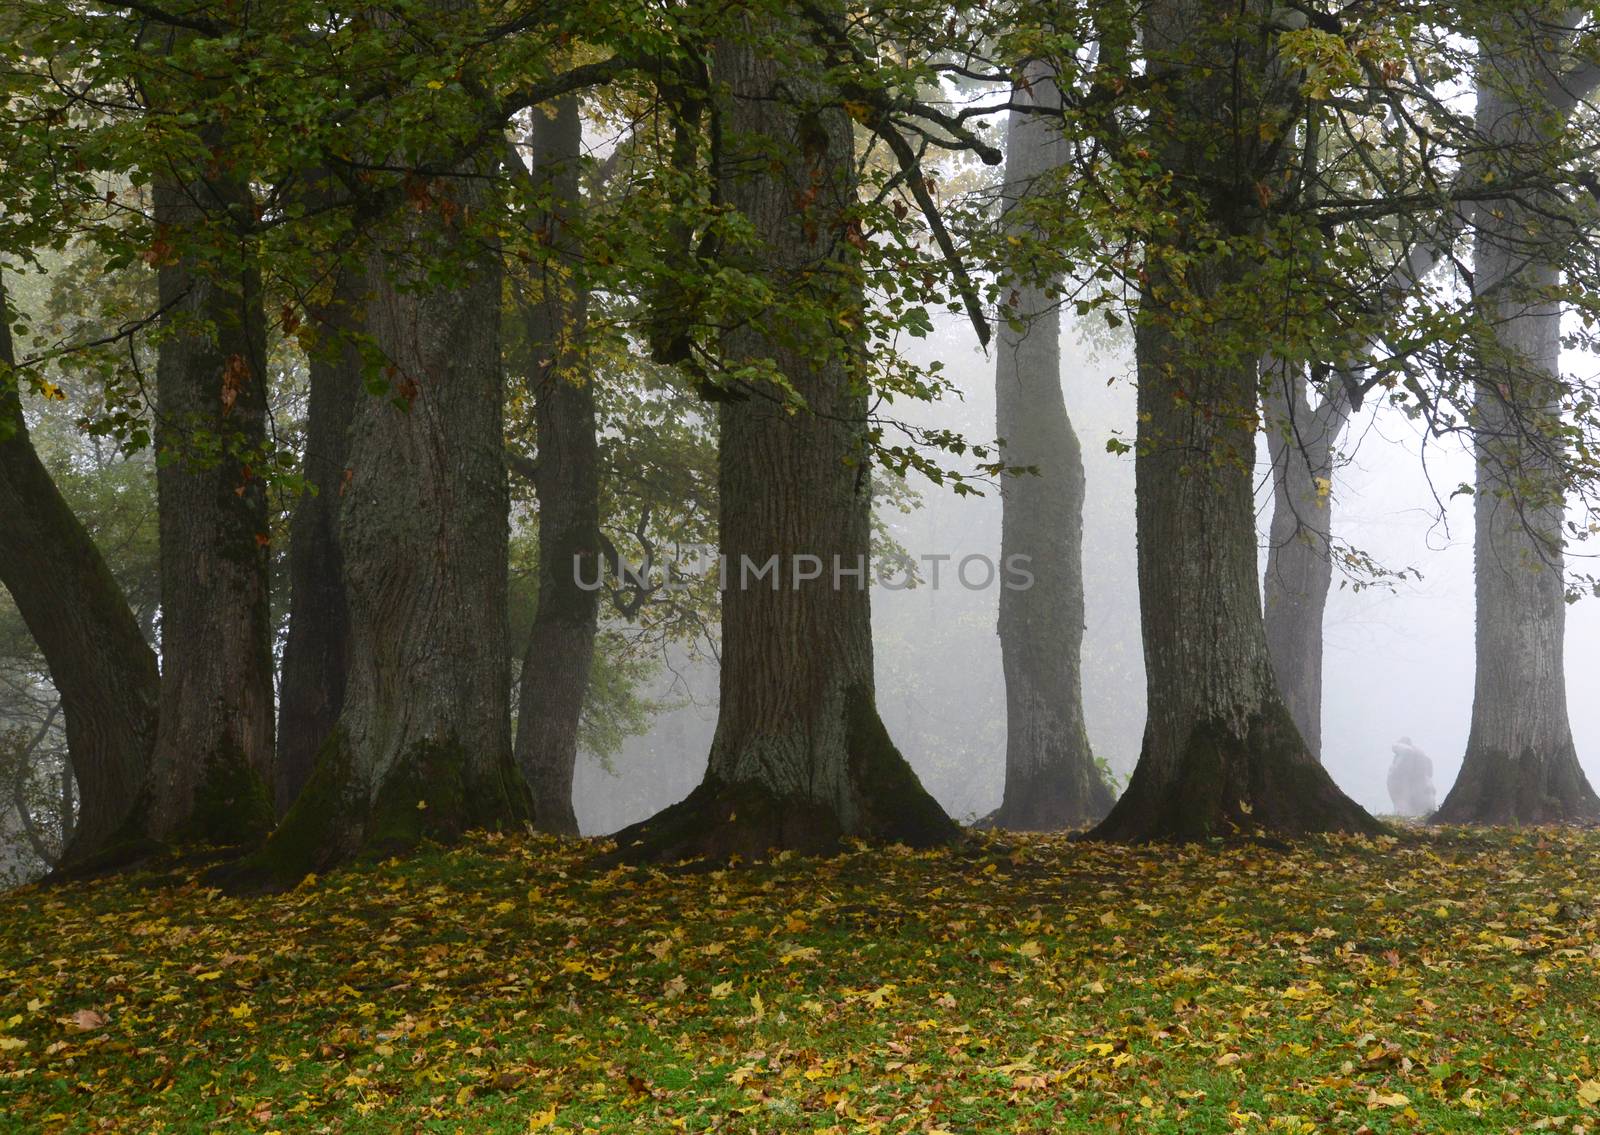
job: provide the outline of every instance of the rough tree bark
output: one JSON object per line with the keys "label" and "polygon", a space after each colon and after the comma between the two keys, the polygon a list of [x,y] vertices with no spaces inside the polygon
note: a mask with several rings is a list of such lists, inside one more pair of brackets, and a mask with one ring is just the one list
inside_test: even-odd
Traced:
{"label": "rough tree bark", "polygon": [[[151,771],[149,831],[157,840],[237,845],[265,836],[273,817],[269,789],[273,756],[273,668],[268,581],[268,517],[265,483],[248,464],[265,444],[268,374],[260,276],[242,239],[236,242],[230,226],[253,216],[249,187],[227,176],[194,176],[164,181],[153,190],[157,229],[175,250],[157,272],[163,331],[158,353],[155,418],[162,608],[160,717]],[[205,134],[218,148],[224,143],[216,127]]]}
{"label": "rough tree bark", "polygon": [[347,465],[349,425],[363,391],[360,353],[349,337],[361,300],[341,273],[331,303],[318,313],[318,339],[309,359],[309,396],[304,475],[315,489],[297,503],[289,534],[289,623],[280,678],[275,799],[277,814],[285,815],[309,779],[318,751],[336,725],[343,703],[349,634],[338,528]]}
{"label": "rough tree bark", "polygon": [[[997,427],[1007,465],[1032,467],[1036,473],[1008,477],[1002,487],[1002,563],[1023,562],[1033,577],[1029,588],[1003,587],[999,597],[998,627],[1006,685],[1007,735],[1005,784],[1002,805],[987,821],[999,828],[1057,831],[1104,817],[1115,798],[1095,763],[1086,728],[1082,701],[1081,652],[1085,621],[1082,563],[1082,525],[1085,479],[1079,442],[1068,416],[1061,385],[1060,309],[1040,281],[1020,279],[1011,282],[997,347],[996,376]],[[1047,116],[1014,110],[1009,117],[1005,201],[1006,227],[1028,234],[1025,201],[1037,183],[1065,159],[1060,131]],[[1060,97],[1046,68],[1033,67],[1027,85],[1012,97],[1057,106]]]}
{"label": "rough tree bark", "polygon": [[[388,394],[358,399],[350,425],[346,489],[340,509],[338,534],[349,623],[345,694],[338,723],[323,744],[307,785],[267,844],[232,875],[235,887],[288,885],[365,852],[381,854],[412,847],[425,838],[451,842],[473,827],[497,827],[529,818],[528,790],[512,759],[506,657],[508,504],[503,453],[503,381],[500,352],[501,264],[491,235],[474,226],[488,213],[490,160],[481,155],[429,183],[425,205],[386,219],[366,262],[365,332],[387,360]],[[446,284],[424,284],[429,272],[449,269]]]}
{"label": "rough tree bark", "polygon": [[[1600,802],[1577,760],[1567,711],[1564,648],[1562,441],[1553,432],[1559,420],[1560,302],[1554,297],[1559,275],[1551,262],[1562,232],[1547,219],[1562,203],[1510,202],[1479,212],[1475,237],[1473,293],[1493,335],[1482,354],[1475,392],[1477,481],[1475,498],[1476,670],[1472,721],[1462,769],[1434,819],[1446,823],[1539,823],[1600,820]],[[1509,154],[1537,152],[1553,108],[1540,94],[1546,76],[1560,73],[1567,44],[1551,38],[1549,28],[1525,14],[1507,17],[1501,26],[1505,39],[1482,47],[1476,125],[1479,133]]]}
{"label": "rough tree bark", "polygon": [[582,129],[577,96],[556,99],[551,117],[535,113],[531,135],[533,176],[543,182],[552,204],[539,225],[548,231],[554,259],[544,269],[537,296],[521,296],[536,420],[539,578],[537,605],[521,668],[515,757],[532,790],[535,828],[559,834],[579,834],[572,796],[579,727],[595,649],[600,592],[579,587],[578,579],[596,579],[591,560],[600,554],[599,511],[599,458],[594,391],[589,376],[579,371],[588,297],[570,279],[578,251],[571,223],[581,205],[580,185]]}
{"label": "rough tree bark", "polygon": [[[807,411],[792,414],[775,386],[754,381],[720,404],[719,521],[728,577],[723,591],[720,711],[705,780],[686,800],[617,835],[620,856],[636,859],[757,857],[777,849],[824,854],[848,835],[928,845],[955,838],[959,830],[919,782],[888,736],[875,706],[867,576],[835,575],[869,566],[870,481],[865,430],[867,395],[857,344],[834,317],[859,310],[862,298],[850,268],[850,216],[855,206],[851,121],[828,101],[813,77],[753,49],[754,29],[747,24],[739,38],[718,44],[713,69],[729,96],[720,113],[725,140],[721,196],[749,222],[755,246],[724,251],[732,265],[768,280],[775,294],[818,306],[812,315],[750,319],[724,336],[722,351],[731,366],[770,360],[806,403]],[[743,565],[763,566],[775,555],[777,576],[754,580]],[[801,556],[817,556],[820,578],[801,580],[814,564]]]}
{"label": "rough tree bark", "polygon": [[[1251,264],[1195,245],[1180,223],[1173,248],[1155,246],[1148,251],[1136,336],[1139,414],[1136,495],[1141,613],[1148,686],[1148,717],[1143,748],[1129,787],[1093,836],[1107,839],[1200,838],[1258,829],[1289,833],[1347,829],[1378,830],[1379,824],[1341,792],[1307,748],[1276,685],[1269,658],[1258,588],[1252,478],[1258,398],[1259,321],[1250,318]],[[1259,28],[1266,12],[1208,0],[1160,0],[1146,9],[1144,37],[1150,76],[1167,85],[1172,114],[1156,114],[1154,154],[1187,186],[1206,186],[1205,219],[1237,234],[1250,231],[1258,146],[1253,118],[1278,96],[1260,87],[1270,70],[1264,40],[1239,29],[1239,20]],[[1234,122],[1238,146],[1216,145],[1218,122]],[[1204,305],[1205,323],[1189,319],[1186,303]],[[1251,87],[1240,100],[1233,84],[1241,76]],[[1172,251],[1188,270],[1174,273]]]}
{"label": "rough tree bark", "polygon": [[14,376],[9,314],[0,282],[0,518],[0,576],[46,660],[62,704],[67,742],[80,802],[79,820],[57,866],[64,870],[115,853],[115,846],[138,837],[136,806],[143,788],[156,732],[159,680],[155,656],[142,634],[122,591],[89,534],[73,513],[32,446]]}

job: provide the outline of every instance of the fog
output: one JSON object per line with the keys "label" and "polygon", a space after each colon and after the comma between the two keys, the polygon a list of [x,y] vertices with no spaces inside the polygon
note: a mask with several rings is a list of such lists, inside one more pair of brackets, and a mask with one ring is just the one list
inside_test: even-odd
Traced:
{"label": "fog", "polygon": [[[1455,778],[1468,736],[1473,686],[1472,499],[1449,494],[1472,477],[1472,460],[1457,440],[1424,439],[1419,426],[1371,398],[1347,429],[1333,491],[1334,535],[1405,578],[1375,582],[1336,575],[1325,622],[1323,761],[1341,788],[1374,813],[1392,811],[1385,783],[1393,742],[1407,735],[1431,757],[1440,800]],[[879,518],[912,557],[947,556],[937,588],[927,577],[915,589],[872,588],[879,707],[891,734],[930,790],[954,817],[971,821],[998,806],[1002,794],[1005,735],[1004,692],[996,624],[999,584],[971,591],[954,578],[953,565],[969,554],[999,559],[1000,501],[992,486],[977,499],[920,481],[921,506],[908,514],[880,505]],[[1144,677],[1138,626],[1133,500],[1133,458],[1106,451],[1114,434],[1131,440],[1135,419],[1129,342],[1100,335],[1086,343],[1069,324],[1063,337],[1063,385],[1086,466],[1084,691],[1089,732],[1095,751],[1124,779],[1137,760],[1144,718]],[[705,664],[676,666],[653,693],[687,703],[656,716],[647,735],[628,740],[608,771],[589,758],[580,761],[574,803],[585,834],[609,832],[682,797],[699,781],[715,724],[716,673]],[[993,368],[965,324],[946,319],[929,339],[906,345],[917,361],[940,359],[963,396],[933,405],[883,407],[883,412],[909,422],[958,428],[973,442],[994,437]],[[1572,724],[1580,758],[1592,782],[1600,784],[1600,699],[1586,696],[1600,660],[1600,603],[1588,599],[1568,608],[1567,667]],[[1264,569],[1268,498],[1264,444],[1258,457],[1258,500]]]}

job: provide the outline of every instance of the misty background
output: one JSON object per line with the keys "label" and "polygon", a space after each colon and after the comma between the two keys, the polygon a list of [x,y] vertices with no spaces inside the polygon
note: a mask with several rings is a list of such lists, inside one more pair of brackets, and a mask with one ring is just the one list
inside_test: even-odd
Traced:
{"label": "misty background", "polygon": [[[1373,583],[1336,573],[1325,624],[1324,763],[1342,789],[1375,814],[1392,811],[1385,782],[1395,740],[1407,735],[1432,758],[1438,798],[1453,784],[1467,742],[1473,689],[1472,497],[1450,493],[1473,478],[1473,462],[1456,439],[1426,439],[1419,425],[1371,397],[1343,435],[1345,460],[1333,482],[1333,536],[1405,578]],[[999,585],[973,592],[954,580],[954,564],[967,554],[999,559],[1000,497],[991,485],[981,498],[963,497],[913,476],[920,507],[908,513],[880,503],[879,516],[910,556],[948,555],[940,585],[903,590],[872,587],[879,708],[892,736],[926,785],[953,816],[968,822],[998,807],[1002,795],[1006,722],[997,619]],[[1145,697],[1136,576],[1133,456],[1108,453],[1105,442],[1117,435],[1131,442],[1136,422],[1130,339],[1124,333],[1082,332],[1069,317],[1063,333],[1063,385],[1069,413],[1082,445],[1087,481],[1083,548],[1087,620],[1083,665],[1085,708],[1093,747],[1124,783],[1140,752]],[[646,734],[628,739],[606,769],[587,754],[580,760],[574,789],[576,812],[585,834],[606,834],[688,794],[700,781],[716,722],[716,664],[673,654],[649,693],[670,707],[655,715]],[[939,322],[932,337],[903,345],[915,362],[939,360],[962,397],[931,405],[897,404],[882,411],[905,421],[958,429],[972,442],[994,437],[994,362],[978,349],[968,324],[952,318]],[[1571,721],[1580,759],[1591,782],[1600,783],[1600,699],[1584,696],[1600,660],[1600,601],[1586,599],[1568,607],[1566,650]],[[1270,498],[1264,438],[1258,453],[1258,511],[1263,570]],[[1594,548],[1569,548],[1569,564],[1587,572]]]}

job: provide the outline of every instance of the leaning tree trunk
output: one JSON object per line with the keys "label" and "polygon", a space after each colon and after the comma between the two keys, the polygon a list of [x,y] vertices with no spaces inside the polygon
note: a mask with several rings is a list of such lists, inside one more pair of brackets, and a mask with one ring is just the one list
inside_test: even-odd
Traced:
{"label": "leaning tree trunk", "polygon": [[[1202,216],[1177,225],[1176,244],[1148,246],[1136,338],[1139,419],[1136,467],[1136,517],[1141,617],[1147,676],[1148,717],[1142,752],[1128,788],[1093,835],[1105,839],[1198,838],[1262,829],[1290,833],[1345,829],[1376,830],[1380,825],[1340,791],[1307,748],[1278,690],[1269,660],[1259,593],[1252,474],[1258,418],[1258,359],[1263,352],[1253,266],[1233,254],[1195,246],[1183,233],[1219,224],[1230,237],[1252,233],[1251,188],[1263,171],[1237,162],[1268,161],[1258,150],[1216,146],[1216,123],[1232,121],[1241,138],[1259,137],[1250,116],[1270,110],[1281,93],[1257,88],[1271,72],[1254,32],[1230,38],[1218,30],[1243,19],[1253,29],[1264,14],[1208,0],[1161,0],[1147,9],[1144,36],[1152,78],[1166,84],[1171,106],[1154,116],[1158,136],[1151,148],[1181,183],[1214,186]],[[1250,83],[1242,98],[1234,83]]]}
{"label": "leaning tree trunk", "polygon": [[[1494,340],[1485,347],[1476,386],[1474,431],[1477,474],[1475,501],[1476,674],[1471,728],[1461,771],[1434,819],[1450,823],[1531,823],[1600,820],[1600,802],[1577,760],[1567,709],[1564,665],[1563,494],[1559,399],[1560,305],[1555,293],[1560,278],[1542,241],[1561,239],[1545,218],[1562,206],[1555,199],[1540,207],[1518,202],[1478,211],[1473,292]],[[1535,39],[1502,51],[1485,47],[1476,126],[1484,136],[1517,148],[1537,148],[1546,117],[1530,97],[1530,80],[1558,69],[1559,53],[1542,46],[1544,32],[1528,29]]]}
{"label": "leaning tree trunk", "polygon": [[268,510],[264,480],[251,469],[266,441],[268,364],[260,277],[246,242],[231,233],[232,218],[253,208],[248,186],[222,178],[159,183],[153,196],[157,227],[176,251],[157,273],[163,330],[157,365],[155,421],[162,609],[160,717],[152,765],[149,831],[160,840],[234,845],[254,841],[270,829],[274,699],[268,581]]}
{"label": "leaning tree trunk", "polygon": [[72,512],[33,447],[23,416],[12,351],[9,314],[0,284],[0,518],[0,582],[9,591],[47,663],[62,704],[70,761],[78,783],[79,815],[74,830],[70,815],[63,822],[73,833],[56,868],[68,869],[114,854],[116,846],[139,835],[135,809],[144,785],[156,730],[159,683],[155,655],[144,638],[121,589],[87,531]]}
{"label": "leaning tree trunk", "polygon": [[[365,852],[380,854],[412,847],[426,838],[452,842],[470,828],[500,826],[529,818],[528,790],[512,760],[506,662],[508,503],[503,454],[503,384],[500,353],[501,264],[492,234],[472,226],[488,215],[488,161],[479,159],[429,184],[430,204],[390,218],[367,259],[365,332],[387,360],[388,395],[361,397],[353,412],[338,535],[349,621],[346,685],[340,719],[319,753],[311,778],[263,850],[240,867],[234,885],[284,886]],[[425,283],[430,274],[448,269],[447,285]]]}
{"label": "leaning tree trunk", "polygon": [[1324,650],[1323,620],[1332,578],[1331,533],[1333,456],[1335,443],[1347,420],[1349,402],[1341,390],[1329,390],[1315,411],[1309,404],[1304,372],[1286,373],[1280,366],[1266,376],[1264,403],[1274,491],[1267,564],[1263,585],[1265,633],[1274,674],[1287,707],[1310,753],[1321,760],[1322,675]]}
{"label": "leaning tree trunk", "polygon": [[349,635],[338,528],[347,462],[349,426],[359,399],[363,396],[362,365],[358,348],[350,339],[359,298],[341,274],[332,302],[318,313],[317,338],[309,358],[309,396],[304,474],[314,490],[303,495],[295,510],[289,533],[289,627],[284,649],[280,684],[275,792],[277,813],[284,815],[302,790],[314,766],[317,753],[337,723],[343,704]]}
{"label": "leaning tree trunk", "polygon": [[[1082,564],[1082,525],[1085,479],[1079,443],[1068,416],[1062,392],[1059,301],[1038,280],[1020,279],[1008,283],[1007,311],[999,333],[996,370],[997,425],[1007,465],[1030,467],[1034,472],[1008,477],[1002,488],[1002,563],[1024,563],[1032,576],[1031,587],[1001,589],[998,625],[1006,687],[1007,727],[1006,770],[1003,802],[988,821],[1001,828],[1054,831],[1102,819],[1114,797],[1095,763],[1086,728],[1082,701],[1081,656],[1085,617]],[[1013,110],[1008,123],[1006,227],[1030,237],[1028,196],[1049,191],[1041,182],[1065,157],[1060,131],[1046,116]],[[1013,95],[1047,105],[1060,105],[1050,74],[1033,67],[1028,88]]]}
{"label": "leaning tree trunk", "polygon": [[[618,834],[619,855],[641,859],[759,856],[779,848],[821,854],[849,835],[927,845],[952,839],[959,830],[922,786],[889,738],[876,710],[867,572],[870,514],[866,388],[858,340],[840,328],[857,319],[862,299],[851,269],[850,218],[856,204],[851,123],[810,77],[752,48],[756,28],[745,24],[742,40],[718,45],[714,70],[730,95],[720,117],[729,152],[722,157],[722,197],[747,220],[756,238],[753,246],[727,252],[731,266],[766,281],[787,306],[749,319],[723,337],[722,351],[730,368],[772,362],[806,404],[793,414],[776,386],[755,381],[720,405],[719,537],[728,568],[723,591],[720,711],[705,780],[686,800]],[[775,576],[753,577],[770,562]]]}
{"label": "leaning tree trunk", "polygon": [[581,363],[587,301],[582,285],[571,281],[579,250],[570,224],[581,205],[579,178],[582,129],[577,96],[569,95],[557,100],[552,117],[535,114],[531,140],[534,175],[552,199],[539,227],[548,232],[552,258],[541,275],[537,296],[522,297],[537,433],[538,565],[539,581],[536,611],[521,669],[515,757],[532,790],[535,828],[559,834],[579,834],[572,796],[579,727],[593,659],[598,622],[599,592],[579,586],[579,578],[596,579],[590,564],[599,553],[599,458],[594,388]]}

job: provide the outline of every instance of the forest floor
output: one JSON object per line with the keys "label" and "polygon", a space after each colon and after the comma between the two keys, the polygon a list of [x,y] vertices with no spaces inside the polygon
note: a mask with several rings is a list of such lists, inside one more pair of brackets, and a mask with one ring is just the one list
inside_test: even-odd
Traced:
{"label": "forest floor", "polygon": [[925,855],[890,848],[723,871],[600,871],[586,864],[596,844],[498,837],[315,879],[278,898],[228,899],[188,878],[126,879],[0,896],[0,1129],[9,1132],[663,1132],[835,1133],[1556,1131],[1579,1135],[1600,1123],[1600,834],[1521,831],[1319,840],[1285,850],[1260,846],[1119,848],[1008,834]]}

